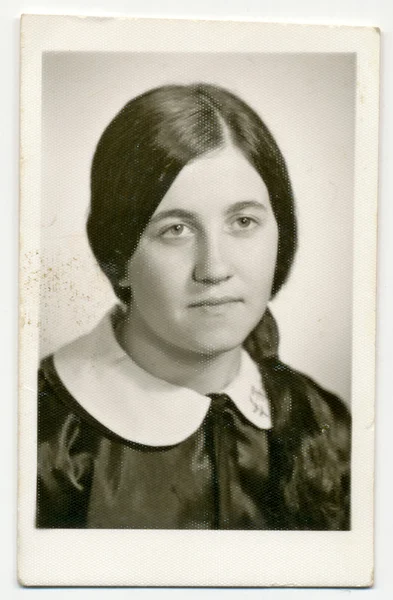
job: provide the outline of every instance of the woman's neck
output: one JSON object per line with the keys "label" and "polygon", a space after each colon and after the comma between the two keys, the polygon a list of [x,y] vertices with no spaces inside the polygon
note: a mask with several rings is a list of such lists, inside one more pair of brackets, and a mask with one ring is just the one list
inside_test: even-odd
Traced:
{"label": "woman's neck", "polygon": [[122,320],[116,330],[116,335],[119,343],[130,357],[142,368],[149,373],[172,384],[192,389],[198,393],[205,394],[222,390],[233,380],[237,373],[240,365],[241,347],[237,347],[228,351],[214,355],[207,355],[196,353],[188,353],[182,349],[171,346],[156,338],[152,332],[138,319],[133,319],[132,313],[128,313],[126,318]]}

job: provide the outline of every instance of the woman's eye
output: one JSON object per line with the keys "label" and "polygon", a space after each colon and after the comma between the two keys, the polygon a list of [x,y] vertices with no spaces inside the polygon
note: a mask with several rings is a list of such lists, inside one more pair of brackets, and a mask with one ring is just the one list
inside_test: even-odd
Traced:
{"label": "woman's eye", "polygon": [[167,238],[181,238],[188,237],[191,233],[190,228],[183,224],[175,224],[165,229],[161,234],[162,237]]}
{"label": "woman's eye", "polygon": [[257,226],[257,224],[256,220],[250,217],[244,216],[238,218],[233,222],[234,229],[238,230],[242,230],[251,229]]}

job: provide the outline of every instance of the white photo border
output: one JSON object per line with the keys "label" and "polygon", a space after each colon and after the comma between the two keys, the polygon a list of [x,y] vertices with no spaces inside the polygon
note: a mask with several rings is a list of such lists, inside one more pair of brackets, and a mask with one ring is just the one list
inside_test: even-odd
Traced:
{"label": "white photo border", "polygon": [[[264,586],[361,587],[371,585],[373,580],[373,515],[376,253],[378,165],[379,31],[373,28],[275,24],[256,22],[202,21],[160,19],[92,18],[26,15],[22,17],[21,40],[21,188],[20,233],[19,478],[19,517],[18,570],[20,582],[25,585],[56,586]],[[44,51],[197,52],[201,50],[214,52],[342,52],[357,53],[353,298],[352,410],[353,421],[352,462],[352,529],[344,532],[283,531],[83,530],[38,530],[34,525],[36,478],[36,369],[38,362],[38,317],[40,256],[41,120],[41,58]]]}

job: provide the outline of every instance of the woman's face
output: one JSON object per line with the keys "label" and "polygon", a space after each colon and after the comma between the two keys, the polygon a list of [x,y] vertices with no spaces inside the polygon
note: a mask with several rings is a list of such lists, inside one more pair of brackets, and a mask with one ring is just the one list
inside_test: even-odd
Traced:
{"label": "woman's face", "polygon": [[262,316],[270,297],[277,255],[278,229],[264,182],[240,151],[231,145],[209,153],[185,166],[179,174],[151,218],[129,263],[127,275],[121,284],[130,286],[132,290],[132,302],[131,323],[145,331],[160,344],[191,353],[204,354],[217,354],[240,346]]}

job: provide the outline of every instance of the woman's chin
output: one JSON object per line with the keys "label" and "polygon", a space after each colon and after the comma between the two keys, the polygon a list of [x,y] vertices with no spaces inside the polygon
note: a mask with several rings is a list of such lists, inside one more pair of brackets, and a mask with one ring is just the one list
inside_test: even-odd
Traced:
{"label": "woman's chin", "polygon": [[239,332],[230,331],[220,332],[214,332],[210,331],[205,333],[199,331],[193,340],[189,340],[188,349],[199,355],[208,356],[213,356],[234,350],[236,348],[241,346],[248,334],[239,335]]}

